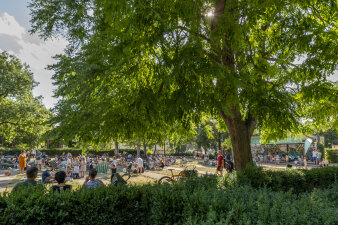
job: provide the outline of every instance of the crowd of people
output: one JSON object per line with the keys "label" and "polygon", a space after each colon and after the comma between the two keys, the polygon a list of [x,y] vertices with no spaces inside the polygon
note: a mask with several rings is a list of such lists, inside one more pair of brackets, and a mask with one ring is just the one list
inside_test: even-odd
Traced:
{"label": "crowd of people", "polygon": [[254,162],[259,163],[268,163],[281,164],[279,163],[284,162],[288,165],[293,162],[295,166],[302,166],[307,169],[308,163],[308,162],[312,162],[314,165],[321,166],[328,166],[328,162],[319,149],[311,149],[306,153],[308,154],[303,154],[303,152],[300,152],[300,154],[294,154],[283,152],[278,149],[276,149],[272,151],[268,149],[265,149],[263,153],[255,155],[253,159]]}

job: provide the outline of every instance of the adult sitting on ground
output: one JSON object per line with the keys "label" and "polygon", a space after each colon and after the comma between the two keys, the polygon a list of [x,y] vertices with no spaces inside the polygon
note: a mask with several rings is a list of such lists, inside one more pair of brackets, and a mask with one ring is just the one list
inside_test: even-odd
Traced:
{"label": "adult sitting on ground", "polygon": [[55,174],[55,180],[57,181],[58,185],[56,185],[52,186],[52,190],[54,191],[58,191],[60,193],[61,190],[65,191],[66,190],[72,190],[72,186],[70,185],[66,185],[65,183],[66,177],[66,173],[64,171],[60,171]]}
{"label": "adult sitting on ground", "polygon": [[94,169],[90,169],[89,174],[89,176],[87,176],[83,185],[83,187],[85,187],[87,189],[97,188],[98,187],[105,186],[105,184],[100,180],[96,179],[97,172],[96,169],[92,168]]}
{"label": "adult sitting on ground", "polygon": [[50,183],[54,182],[54,178],[51,174],[52,169],[53,168],[49,167],[44,171],[42,173],[42,183]]}
{"label": "adult sitting on ground", "polygon": [[23,182],[18,183],[14,186],[13,191],[17,191],[20,188],[25,188],[29,186],[36,186],[37,184],[36,180],[38,173],[38,169],[35,167],[29,167],[26,172],[27,180]]}

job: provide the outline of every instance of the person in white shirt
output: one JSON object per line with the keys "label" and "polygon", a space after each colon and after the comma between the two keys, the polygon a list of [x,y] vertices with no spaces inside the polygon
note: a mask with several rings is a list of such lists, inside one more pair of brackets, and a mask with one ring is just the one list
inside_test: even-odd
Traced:
{"label": "person in white shirt", "polygon": [[67,166],[72,167],[72,158],[70,155],[67,159]]}
{"label": "person in white shirt", "polygon": [[35,158],[36,152],[36,150],[34,149],[32,149],[31,154],[32,158]]}
{"label": "person in white shirt", "polygon": [[117,166],[117,161],[115,155],[113,158],[113,163],[112,161],[113,165],[115,165],[116,168]]}
{"label": "person in white shirt", "polygon": [[313,160],[315,163],[316,166],[317,164],[317,153],[314,149],[312,153]]}
{"label": "person in white shirt", "polygon": [[143,164],[143,159],[140,157],[138,157],[136,161],[137,165],[137,176],[138,176],[140,172],[142,175]]}

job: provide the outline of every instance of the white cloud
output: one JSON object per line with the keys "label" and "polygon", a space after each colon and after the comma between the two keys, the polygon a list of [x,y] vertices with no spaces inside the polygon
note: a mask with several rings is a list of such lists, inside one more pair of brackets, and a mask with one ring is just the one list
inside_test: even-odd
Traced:
{"label": "white cloud", "polygon": [[44,98],[43,102],[48,108],[52,107],[56,103],[56,99],[52,97],[54,88],[51,80],[52,72],[45,69],[48,66],[56,61],[51,56],[62,53],[67,44],[66,40],[61,38],[45,41],[38,38],[37,35],[30,36],[27,30],[16,21],[15,18],[7,13],[4,13],[0,18],[0,50],[7,51],[17,57],[23,62],[28,64],[34,74],[35,80],[41,84],[34,89],[33,93],[37,96],[41,94]]}
{"label": "white cloud", "polygon": [[19,39],[22,38],[25,33],[25,29],[21,26],[19,24],[15,19],[15,18],[7,13],[4,13],[0,18],[0,35],[2,34],[14,37]]}

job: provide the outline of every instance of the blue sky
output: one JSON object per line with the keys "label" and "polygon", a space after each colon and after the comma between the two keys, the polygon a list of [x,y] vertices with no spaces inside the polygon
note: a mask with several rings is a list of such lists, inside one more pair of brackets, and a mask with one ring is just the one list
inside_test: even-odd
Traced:
{"label": "blue sky", "polygon": [[55,63],[51,56],[62,53],[67,43],[63,38],[45,41],[41,40],[37,35],[29,35],[30,23],[30,12],[27,7],[29,0],[0,0],[0,51],[6,51],[18,57],[21,61],[29,65],[31,70],[33,73],[36,81],[40,83],[38,87],[35,88],[33,92],[36,97],[41,95],[44,97],[43,102],[47,108],[52,108],[57,101],[53,96],[54,87],[51,80],[52,72],[45,69],[48,65]]}

